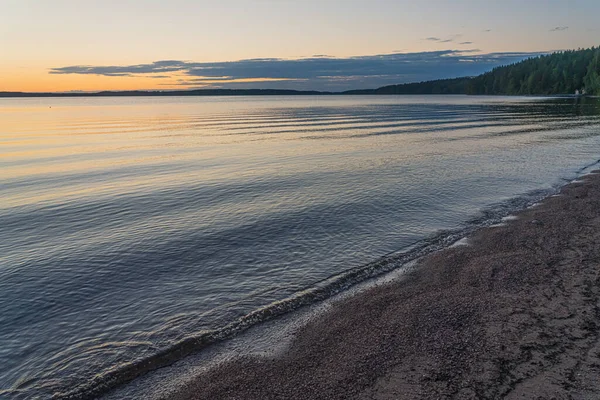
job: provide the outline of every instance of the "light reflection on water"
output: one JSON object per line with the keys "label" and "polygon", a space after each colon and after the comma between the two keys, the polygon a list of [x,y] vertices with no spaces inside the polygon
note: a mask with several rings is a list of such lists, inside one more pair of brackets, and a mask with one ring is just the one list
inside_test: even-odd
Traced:
{"label": "light reflection on water", "polygon": [[0,99],[0,394],[29,398],[78,384],[107,369],[150,354],[187,335],[220,327],[259,307],[284,298],[331,275],[364,264],[442,229],[458,228],[484,208],[535,189],[549,188],[572,176],[582,166],[598,159],[600,140],[599,104],[594,99],[540,99],[445,96],[335,97],[305,97]]}

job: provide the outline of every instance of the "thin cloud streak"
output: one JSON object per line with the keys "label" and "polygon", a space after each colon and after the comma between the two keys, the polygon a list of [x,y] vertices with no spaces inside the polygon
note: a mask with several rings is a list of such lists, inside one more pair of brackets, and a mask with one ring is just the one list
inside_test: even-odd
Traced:
{"label": "thin cloud streak", "polygon": [[[162,60],[151,63],[120,66],[105,66],[79,65],[51,68],[49,74],[65,74],[96,75],[114,77],[170,77],[171,83],[160,81],[160,85],[171,85],[175,87],[193,87],[199,85],[206,87],[253,88],[288,88],[312,90],[341,90],[370,87],[426,80],[478,75],[500,65],[513,63],[542,53],[511,52],[479,54],[477,48],[467,50],[446,50],[410,53],[397,53],[341,58],[322,56],[294,59],[266,58],[249,59],[227,62],[194,62],[178,60]],[[469,41],[460,44],[471,44]]]}
{"label": "thin cloud streak", "polygon": [[446,39],[444,39],[437,37],[428,37],[424,39],[423,40],[441,43],[449,43],[454,41],[462,36],[463,35],[457,34],[456,34]]}

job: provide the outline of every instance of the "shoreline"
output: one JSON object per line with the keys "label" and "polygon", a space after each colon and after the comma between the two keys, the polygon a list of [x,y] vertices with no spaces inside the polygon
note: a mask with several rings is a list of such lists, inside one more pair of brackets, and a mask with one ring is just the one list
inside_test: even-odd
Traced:
{"label": "shoreline", "polygon": [[[490,205],[459,228],[442,231],[384,255],[373,261],[326,278],[292,296],[258,309],[220,329],[187,338],[164,349],[153,356],[131,362],[98,377],[87,385],[79,386],[68,392],[58,394],[60,398],[83,399],[101,397],[107,399],[137,397],[137,389],[129,390],[142,385],[145,398],[161,398],[151,394],[152,378],[158,370],[182,369],[181,375],[190,375],[189,369],[196,370],[199,364],[208,363],[212,366],[230,358],[232,353],[257,354],[279,352],[280,345],[271,346],[265,342],[276,342],[282,340],[282,336],[271,332],[283,329],[286,333],[283,338],[287,342],[303,324],[319,315],[330,306],[397,277],[404,277],[406,271],[413,269],[420,259],[439,251],[461,245],[469,235],[487,227],[500,224],[513,213],[529,208],[558,192],[562,186],[554,185],[544,189],[536,189],[519,196]],[[575,181],[599,164],[600,160],[583,166],[576,171]],[[260,350],[254,349],[253,339],[265,343]],[[189,364],[181,369],[180,364]]]}
{"label": "shoreline", "polygon": [[[388,276],[401,275],[419,260],[432,254],[461,244],[465,238],[482,229],[501,223],[507,215],[529,208],[558,192],[562,186],[555,184],[548,188],[532,190],[522,195],[492,204],[470,219],[460,228],[444,230],[406,246],[399,250],[395,250],[373,261],[328,277],[308,287],[294,295],[260,308],[221,328],[188,337],[167,347],[148,357],[131,361],[105,373],[97,375],[95,379],[82,385],[54,394],[60,398],[73,399],[110,398],[122,398],[117,393],[129,390],[124,388],[135,387],[139,381],[148,382],[157,370],[170,369],[196,357],[204,360],[203,354],[228,353],[231,340],[235,343],[233,347],[245,346],[253,348],[250,337],[256,336],[256,331],[279,329],[287,323],[297,325],[296,314],[300,320],[312,319],[312,314],[319,314],[322,306],[327,307],[359,293],[372,286],[388,280]],[[580,167],[575,173],[575,181],[600,164],[599,160]],[[258,334],[262,341],[269,341],[263,337],[271,335],[265,332]],[[254,353],[235,350],[239,353]],[[286,327],[285,330],[296,331]]]}
{"label": "shoreline", "polygon": [[236,398],[472,398],[563,397],[590,398],[600,395],[600,384],[596,383],[600,367],[600,245],[600,174],[595,171],[563,187],[558,195],[547,197],[540,204],[515,213],[517,218],[479,230],[468,238],[468,245],[450,247],[423,257],[416,268],[403,279],[376,286],[338,302],[300,328],[288,348],[277,354],[234,358],[201,373],[169,393],[170,399]]}
{"label": "shoreline", "polygon": [[[204,161],[186,155],[205,143],[181,133],[182,158],[169,158],[158,176],[152,166],[156,159],[150,156],[172,138],[162,132],[161,126],[116,138],[115,144],[130,142],[132,137],[153,138],[144,152],[146,161],[132,169],[131,181],[155,182],[149,186],[116,187],[66,199],[62,188],[89,179],[122,179],[107,163],[106,176],[91,168],[78,171],[72,179],[52,179],[43,198],[36,198],[41,183],[28,173],[13,182],[4,219],[8,221],[7,242],[16,271],[10,277],[4,308],[18,316],[36,316],[9,327],[5,336],[17,338],[7,349],[11,361],[2,371],[11,384],[6,393],[24,397],[36,392],[54,398],[95,398],[118,386],[177,363],[191,355],[242,334],[243,329],[290,311],[286,300],[311,292],[306,300],[292,303],[303,308],[323,292],[326,297],[389,269],[374,264],[375,274],[354,274],[383,255],[396,255],[417,242],[435,243],[416,256],[448,246],[467,232],[466,227],[489,225],[491,220],[525,205],[534,196],[540,199],[580,174],[580,167],[597,161],[598,130],[596,105],[565,102],[532,102],[441,98],[419,105],[401,99],[382,106],[369,101],[331,102],[339,108],[332,117],[329,103],[315,109],[309,102],[289,103],[274,115],[271,107],[242,101],[216,105],[196,116],[219,132],[244,125],[243,133],[274,124],[274,132],[290,131],[265,148],[260,140],[248,151],[234,139],[231,143],[240,162],[228,163],[228,147],[218,146],[216,157],[227,161],[223,171],[236,171],[259,161],[248,180],[218,172],[206,182],[194,180],[193,170],[203,171]],[[66,286],[70,297],[84,300],[63,304],[74,314],[55,307],[46,313],[41,307],[14,307],[22,289],[31,287],[21,278],[31,261],[37,265],[53,285],[32,281],[32,291],[43,296],[43,304],[63,301]],[[98,216],[90,207],[98,207],[103,217],[87,237],[72,236],[71,222]],[[69,129],[71,116],[96,116],[97,106],[78,110],[69,101],[58,115],[59,126]],[[183,121],[173,126],[174,132],[186,132],[189,106],[168,103]],[[79,131],[82,135],[106,124],[105,118],[93,118]],[[33,103],[25,106],[43,121],[56,118]],[[90,157],[99,157],[113,147],[99,138]],[[164,107],[158,103],[144,109],[142,115],[152,117]],[[196,224],[207,215],[217,218],[214,228]],[[29,248],[20,244],[38,238],[49,244],[48,253],[34,241]],[[35,353],[18,353],[33,341],[40,343]],[[221,110],[246,110],[243,115],[221,114]],[[121,147],[115,147],[113,155],[130,159],[129,150],[119,156]],[[271,160],[279,169],[262,168],[264,160]],[[307,115],[324,117],[317,127]],[[93,277],[97,285],[87,286],[78,284]],[[56,342],[44,340],[48,332],[55,332]],[[49,213],[47,205],[57,206],[62,213]],[[315,147],[306,135],[323,141]],[[163,222],[168,221],[173,229],[164,233]],[[43,321],[44,330],[35,329],[36,321]],[[135,273],[140,264],[149,274]],[[111,109],[111,115],[121,115],[120,108]],[[25,195],[15,188],[28,186]],[[20,128],[18,117],[9,122]],[[240,297],[241,302],[220,301]],[[79,346],[79,338],[92,338]],[[20,326],[30,337],[17,333]],[[400,267],[407,257],[390,267]],[[117,209],[127,210],[125,214],[111,212]],[[116,321],[129,321],[122,328]],[[119,257],[120,263],[105,262]],[[12,205],[22,212],[14,215]]]}

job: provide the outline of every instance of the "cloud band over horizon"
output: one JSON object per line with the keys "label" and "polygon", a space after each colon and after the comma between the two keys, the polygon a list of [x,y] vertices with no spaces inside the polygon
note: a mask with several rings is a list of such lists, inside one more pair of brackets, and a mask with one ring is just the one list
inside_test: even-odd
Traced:
{"label": "cloud band over horizon", "polygon": [[476,50],[442,50],[437,51],[406,53],[397,53],[340,58],[323,56],[293,59],[269,58],[251,59],[223,62],[196,62],[177,60],[162,60],[144,64],[112,66],[77,65],[51,68],[49,74],[64,74],[95,75],[109,77],[149,77],[156,78],[158,87],[200,88],[283,88],[305,90],[345,90],[438,79],[478,75],[495,67],[512,63],[543,54],[539,52],[508,52],[481,54]]}

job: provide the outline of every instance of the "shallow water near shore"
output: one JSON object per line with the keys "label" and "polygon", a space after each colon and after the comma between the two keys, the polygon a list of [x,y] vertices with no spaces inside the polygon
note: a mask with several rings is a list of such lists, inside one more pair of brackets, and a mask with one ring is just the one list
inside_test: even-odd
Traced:
{"label": "shallow water near shore", "polygon": [[[324,288],[340,290],[378,270],[376,260],[418,244],[442,230],[460,230],[473,223],[491,219],[546,194],[597,161],[600,153],[600,105],[597,99],[561,99],[443,96],[345,97],[305,97],[0,99],[0,329],[0,395],[12,398],[46,398],[85,386],[128,364],[152,356],[185,339],[217,332],[243,318],[247,326],[272,314],[272,307]],[[322,299],[326,291],[304,300]],[[365,264],[374,270],[362,275]]]}

